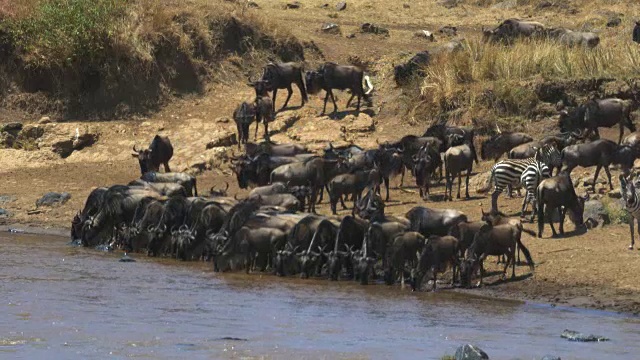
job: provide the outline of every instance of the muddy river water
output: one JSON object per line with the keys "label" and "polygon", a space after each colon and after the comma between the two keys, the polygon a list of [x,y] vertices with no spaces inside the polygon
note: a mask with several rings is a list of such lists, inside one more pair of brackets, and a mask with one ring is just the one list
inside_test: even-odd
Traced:
{"label": "muddy river water", "polygon": [[[216,274],[203,264],[186,264],[168,260],[160,261],[135,254],[136,263],[117,262],[121,255],[68,246],[64,238],[29,235],[1,234],[0,242],[0,358],[27,359],[157,358],[224,359],[276,358],[281,359],[349,358],[438,359],[445,354],[452,354],[458,345],[469,342],[479,345],[494,359],[530,359],[553,353],[565,359],[637,359],[640,353],[640,319],[602,312],[566,309],[481,298],[445,291],[418,294],[385,285],[361,286],[345,281],[283,279],[268,275]],[[565,328],[608,336],[613,341],[601,343],[572,343],[558,337]]]}

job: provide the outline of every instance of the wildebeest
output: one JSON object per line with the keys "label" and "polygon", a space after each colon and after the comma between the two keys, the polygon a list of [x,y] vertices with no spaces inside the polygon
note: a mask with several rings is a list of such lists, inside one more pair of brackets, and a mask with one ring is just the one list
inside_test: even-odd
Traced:
{"label": "wildebeest", "polygon": [[586,130],[582,137],[587,138],[593,133],[599,138],[598,127],[611,127],[619,124],[620,129],[619,134],[618,145],[622,141],[625,126],[632,132],[636,132],[636,128],[631,117],[632,104],[630,100],[624,100],[616,98],[607,98],[605,99],[592,99],[580,106],[572,112],[565,110],[560,111],[559,124],[561,131],[582,131]]}
{"label": "wildebeest", "polygon": [[569,29],[563,28],[555,28],[547,30],[547,35],[551,38],[556,40],[562,44],[566,45],[570,47],[577,46],[582,46],[588,48],[592,48],[596,47],[600,43],[600,39],[598,35],[592,32],[586,32],[574,31]]}
{"label": "wildebeest", "polygon": [[345,195],[352,195],[354,211],[356,202],[359,198],[363,190],[368,186],[377,186],[380,182],[380,174],[378,169],[376,168],[369,170],[357,170],[349,173],[337,175],[330,180],[328,184],[330,199],[331,212],[335,215],[337,210],[337,203],[340,199],[343,209],[347,209],[342,198]]}
{"label": "wildebeest", "polygon": [[196,183],[196,178],[192,176],[185,173],[169,173],[147,172],[141,176],[141,180],[151,183],[176,183],[182,186],[185,190],[188,196],[198,196],[197,188]]}
{"label": "wildebeest", "polygon": [[442,145],[441,141],[435,137],[420,137],[412,135],[408,135],[395,142],[391,143],[386,142],[380,145],[380,148],[387,149],[395,148],[401,155],[402,161],[404,165],[401,169],[401,186],[403,185],[405,168],[412,172],[414,167],[413,158],[420,150],[423,146],[428,145],[438,152]]}
{"label": "wildebeest", "polygon": [[442,160],[439,153],[427,144],[420,149],[417,155],[414,155],[413,160],[414,164],[413,173],[416,180],[416,185],[419,189],[420,195],[423,200],[429,200],[429,188],[431,176],[435,171],[439,167],[442,165]]}
{"label": "wildebeest", "polygon": [[83,240],[83,228],[86,221],[100,211],[103,201],[103,195],[107,192],[108,188],[104,187],[99,187],[91,191],[85,202],[84,207],[73,217],[71,228],[71,241]]}
{"label": "wildebeest", "polygon": [[286,100],[280,110],[286,108],[293,92],[292,88],[292,84],[296,84],[301,94],[301,106],[303,106],[308,99],[306,90],[303,79],[303,70],[300,64],[293,62],[289,62],[285,63],[269,63],[265,66],[261,80],[266,83],[267,90],[273,92],[273,97],[272,101],[275,111],[276,97],[278,89],[287,89],[288,93]]}
{"label": "wildebeest", "polygon": [[418,257],[417,264],[411,272],[411,286],[413,291],[419,290],[424,276],[430,271],[433,277],[432,291],[436,291],[437,273],[446,271],[449,266],[453,271],[451,286],[455,283],[456,277],[456,271],[459,265],[458,252],[459,254],[459,242],[454,236],[439,236],[435,235],[429,237],[426,241],[424,246]]}
{"label": "wildebeest", "polygon": [[275,114],[273,110],[273,104],[271,99],[268,96],[264,95],[256,98],[255,105],[256,103],[256,129],[254,139],[257,139],[258,124],[262,121],[264,128],[264,137],[267,142],[270,138],[268,128],[268,123],[275,121]]}
{"label": "wildebeest", "polygon": [[141,150],[137,150],[135,144],[133,147],[133,151],[132,156],[138,158],[142,176],[143,175],[148,172],[159,172],[160,163],[164,165],[165,172],[170,172],[169,164],[168,164],[173,155],[173,147],[168,137],[156,135],[147,149]]}
{"label": "wildebeest", "polygon": [[533,38],[545,36],[545,26],[539,22],[531,21],[527,21],[511,18],[504,21],[493,30],[487,30],[483,28],[483,37],[485,41],[512,43],[515,38]]}
{"label": "wildebeest", "polygon": [[424,76],[423,68],[429,64],[430,60],[430,55],[428,51],[424,50],[416,54],[410,59],[405,63],[394,66],[394,79],[397,85],[402,85],[412,78],[411,77],[415,75],[420,76]]}
{"label": "wildebeest", "polygon": [[156,191],[161,194],[169,197],[174,196],[180,196],[187,197],[188,195],[184,187],[177,183],[157,183],[149,182],[142,180],[138,179],[130,182],[128,186],[134,187],[138,187],[154,191]]}
{"label": "wildebeest", "polygon": [[257,187],[251,190],[249,197],[260,195],[270,195],[286,193],[287,192],[287,188],[285,184],[280,182],[271,183],[273,184]]}
{"label": "wildebeest", "polygon": [[275,206],[280,207],[289,211],[302,211],[300,201],[296,197],[291,194],[274,194],[270,195],[258,195],[260,206]]}
{"label": "wildebeest", "polygon": [[549,221],[554,237],[558,236],[553,225],[553,217],[551,216],[554,209],[558,210],[560,215],[559,228],[561,236],[564,232],[563,224],[567,210],[569,211],[570,219],[578,226],[583,226],[583,222],[584,203],[590,196],[579,197],[576,193],[571,180],[569,174],[561,171],[560,175],[544,180],[538,186],[536,196],[538,200],[538,237],[542,237],[545,218],[545,207],[549,217]]}
{"label": "wildebeest", "polygon": [[[331,62],[326,62],[315,71],[307,72],[306,77],[307,92],[310,94],[316,94],[321,90],[325,90],[326,92],[322,114],[325,114],[327,101],[331,97],[334,107],[334,113],[337,112],[337,105],[332,89],[342,90],[351,89],[351,96],[347,103],[347,108],[355,96],[358,98],[357,107],[356,111],[360,111],[361,98],[369,99],[369,94],[373,91],[373,87],[370,82],[369,78],[364,76],[364,72],[361,68],[354,66],[339,65]],[[366,81],[368,89],[365,91],[363,87],[363,81]]]}
{"label": "wildebeest", "polygon": [[[444,159],[446,172],[446,179],[447,185],[445,191],[445,200],[452,200],[452,191],[453,181],[456,176],[458,177],[458,189],[457,198],[460,199],[461,177],[463,171],[466,171],[466,198],[470,198],[469,191],[469,180],[473,165],[473,161],[474,161],[472,149],[468,144],[461,145],[449,148],[445,153]],[[446,192],[448,188],[448,197]]]}
{"label": "wildebeest", "polygon": [[461,265],[461,281],[464,286],[469,287],[472,275],[479,269],[480,271],[480,285],[482,285],[484,274],[484,268],[483,263],[487,256],[498,256],[505,255],[507,258],[503,272],[503,278],[506,278],[506,272],[509,266],[512,265],[512,279],[515,278],[515,254],[516,248],[520,248],[522,251],[532,272],[534,271],[534,263],[529,251],[522,243],[520,237],[521,233],[514,225],[502,225],[494,226],[487,224],[480,229],[471,245],[466,251],[465,258]]}
{"label": "wildebeest", "polygon": [[251,124],[254,120],[256,116],[256,106],[255,102],[248,102],[244,101],[233,111],[233,118],[235,122],[237,127],[238,137],[238,148],[240,148],[242,144],[246,144],[249,138],[249,129]]}
{"label": "wildebeest", "polygon": [[387,252],[387,267],[385,270],[385,282],[389,285],[394,284],[397,278],[400,277],[403,286],[405,279],[404,275],[405,269],[405,265],[408,261],[413,268],[417,261],[417,253],[420,253],[425,243],[425,237],[420,233],[412,231],[397,234],[390,243]]}
{"label": "wildebeest", "polygon": [[569,173],[577,166],[585,167],[596,166],[592,188],[595,193],[595,185],[601,168],[604,168],[611,191],[613,187],[611,180],[611,174],[609,168],[610,164],[616,163],[620,160],[625,160],[619,156],[619,150],[624,150],[626,147],[620,147],[613,141],[605,139],[600,139],[589,143],[572,145],[565,148],[562,152],[562,171]]}
{"label": "wildebeest", "polygon": [[273,142],[269,141],[264,141],[260,143],[252,143],[250,142],[245,144],[245,154],[248,156],[253,157],[261,153],[265,153],[272,156],[292,156],[304,154],[309,154],[309,150],[303,145],[299,144],[289,143],[277,144]]}
{"label": "wildebeest", "polygon": [[636,21],[633,31],[632,36],[632,40],[637,43],[640,43],[640,21]]}
{"label": "wildebeest", "polygon": [[516,146],[533,141],[533,138],[527,134],[518,132],[514,133],[500,133],[495,135],[490,138],[483,141],[481,147],[481,158],[484,160],[493,159],[495,163],[503,154],[508,152]]}
{"label": "wildebeest", "polygon": [[448,235],[451,228],[461,222],[467,222],[467,216],[463,213],[457,210],[449,209],[434,209],[417,206],[408,211],[405,216],[410,222],[410,230],[419,232],[425,236],[436,235],[443,236]]}

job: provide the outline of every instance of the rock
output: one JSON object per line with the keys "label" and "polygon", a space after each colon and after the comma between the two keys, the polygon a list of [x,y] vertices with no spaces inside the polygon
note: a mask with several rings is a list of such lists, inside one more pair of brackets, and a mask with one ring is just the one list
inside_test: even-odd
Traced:
{"label": "rock", "polygon": [[0,218],[7,218],[11,216],[12,214],[8,211],[6,209],[0,208]]}
{"label": "rock", "polygon": [[18,122],[12,122],[4,125],[0,130],[1,131],[10,133],[15,136],[22,130],[23,126],[23,124]]}
{"label": "rock", "polygon": [[7,148],[11,148],[14,146],[15,140],[15,136],[8,132],[3,132],[1,133],[0,134],[0,147]]}
{"label": "rock", "polygon": [[51,121],[50,117],[46,116],[43,117],[42,116],[38,122],[38,124],[46,124],[51,123]]}
{"label": "rock", "polygon": [[82,135],[81,135],[72,141],[73,150],[79,151],[86,147],[88,147],[94,144],[98,139],[100,134],[86,133]]}
{"label": "rock", "polygon": [[341,1],[337,3],[335,7],[337,11],[341,11],[346,9],[347,5],[346,1]]}
{"label": "rock", "polygon": [[584,209],[584,213],[583,217],[586,224],[592,228],[597,227],[601,227],[606,224],[610,224],[610,219],[607,211],[604,205],[601,201],[597,200],[590,200],[585,202]]}
{"label": "rock", "polygon": [[491,186],[486,187],[488,186],[486,184],[488,180],[491,175],[491,171],[487,171],[479,173],[471,178],[469,184],[470,188],[474,189],[475,192],[479,192],[484,190],[485,193],[491,190]]}
{"label": "rock", "polygon": [[406,3],[404,3],[403,6],[404,9],[409,9],[410,7],[410,5]]}
{"label": "rock", "polygon": [[537,6],[538,9],[542,9],[552,7],[550,6],[554,6],[553,5],[550,1],[544,0],[545,1],[541,1]]}
{"label": "rock", "polygon": [[128,253],[125,253],[119,261],[120,262],[135,262],[137,261],[126,254]]}
{"label": "rock", "polygon": [[361,32],[366,33],[370,33],[380,35],[384,35],[388,36],[389,34],[389,30],[371,23],[365,23],[361,25]]}
{"label": "rock", "polygon": [[457,34],[457,27],[448,25],[444,26],[439,29],[439,33],[443,34],[447,36],[456,36]]}
{"label": "rock", "polygon": [[215,119],[215,122],[220,123],[230,123],[231,121],[232,120],[228,117],[220,117]]}
{"label": "rock", "polygon": [[250,0],[247,2],[247,6],[251,8],[260,8],[260,6],[254,1]]}
{"label": "rock", "polygon": [[68,201],[71,197],[70,193],[62,192],[64,193],[48,192],[43,197],[36,201],[36,207],[45,206],[57,206],[62,205]]}
{"label": "rock", "polygon": [[621,190],[619,186],[612,191],[607,194],[609,198],[616,199],[621,199],[622,197]]}
{"label": "rock", "polygon": [[351,34],[346,35],[346,38],[352,39],[356,37],[356,34],[355,33],[351,33]]}
{"label": "rock", "polygon": [[327,3],[323,4],[319,7],[322,8],[328,8],[330,5]]}
{"label": "rock", "polygon": [[457,0],[440,0],[439,2],[438,0],[438,5],[442,6],[448,9],[449,9],[453,8],[457,6],[459,1]]}
{"label": "rock", "polygon": [[498,3],[497,3],[491,6],[492,9],[505,9],[503,10],[510,9],[514,9],[517,5],[517,0],[509,0]]}
{"label": "rock", "polygon": [[27,124],[29,125],[25,125],[19,133],[17,137],[18,140],[34,140],[39,138],[43,136],[45,131],[43,127],[42,127],[38,125]]}
{"label": "rock", "polygon": [[51,139],[51,148],[53,152],[57,154],[62,158],[66,158],[71,155],[74,151],[78,151],[93,145],[99,138],[99,134],[95,133],[86,133],[75,138],[67,135],[57,136],[53,139]]}
{"label": "rock", "polygon": [[8,195],[0,195],[0,204],[5,204],[13,202],[17,200],[18,199],[14,196]]}
{"label": "rock", "polygon": [[570,341],[587,342],[598,342],[609,341],[610,339],[601,336],[589,335],[584,334],[576,331],[570,330],[565,329],[561,335],[561,338],[564,338]]}
{"label": "rock", "polygon": [[540,360],[561,360],[561,358],[557,356],[551,355],[546,355]]}
{"label": "rock", "polygon": [[622,20],[621,19],[619,16],[613,16],[609,18],[606,24],[607,27],[616,27],[620,25]]}
{"label": "rock", "polygon": [[206,149],[210,149],[212,148],[219,147],[232,146],[233,144],[237,144],[236,135],[235,133],[227,133],[213,139],[206,145]]}
{"label": "rock", "polygon": [[340,26],[334,23],[326,23],[322,25],[321,31],[325,33],[332,34],[341,34]]}
{"label": "rock", "polygon": [[293,1],[295,2],[287,3],[284,8],[287,9],[298,9],[303,5],[298,1]]}
{"label": "rock", "polygon": [[343,133],[365,133],[375,131],[375,123],[373,119],[369,115],[365,113],[359,113],[357,116],[353,115],[347,115],[343,121],[347,124],[340,128]]}
{"label": "rock", "polygon": [[482,350],[476,346],[469,344],[461,346],[456,350],[455,355],[455,360],[476,360],[489,359],[488,355]]}

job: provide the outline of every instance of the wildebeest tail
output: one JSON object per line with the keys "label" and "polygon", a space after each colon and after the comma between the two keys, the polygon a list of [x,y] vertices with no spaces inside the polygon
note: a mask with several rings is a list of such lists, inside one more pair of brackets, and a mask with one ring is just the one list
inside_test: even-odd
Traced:
{"label": "wildebeest tail", "polygon": [[535,237],[536,235],[535,231],[530,230],[523,227],[522,230],[524,232],[530,235]]}
{"label": "wildebeest tail", "polygon": [[524,245],[521,240],[518,237],[517,241],[517,245],[524,255],[530,268],[533,273],[534,269],[534,265],[535,265],[532,259],[531,255],[529,251]]}
{"label": "wildebeest tail", "polygon": [[631,112],[636,109],[633,109],[634,102],[629,102],[625,104],[624,109],[624,113],[625,119],[627,123],[627,127],[629,128],[631,132],[635,132],[637,130],[635,124],[633,123],[633,119],[631,113]]}
{"label": "wildebeest tail", "polygon": [[374,89],[374,87],[368,75],[364,75],[363,80],[365,85],[367,89],[366,91],[362,91],[365,96],[366,97],[370,95]]}
{"label": "wildebeest tail", "polygon": [[306,85],[304,81],[304,71],[302,67],[301,67],[299,72],[298,72],[297,76],[299,76],[299,79],[297,80],[301,86],[300,89],[303,100],[306,102],[309,100],[308,97],[308,95],[306,89]]}
{"label": "wildebeest tail", "polygon": [[539,186],[536,190],[536,197],[538,201],[537,207],[538,223],[538,234],[540,235],[542,232],[544,225],[544,188],[543,188]]}
{"label": "wildebeest tail", "polygon": [[483,187],[476,189],[477,191],[477,193],[484,193],[488,192],[494,179],[494,169],[492,168],[490,176],[487,179]]}

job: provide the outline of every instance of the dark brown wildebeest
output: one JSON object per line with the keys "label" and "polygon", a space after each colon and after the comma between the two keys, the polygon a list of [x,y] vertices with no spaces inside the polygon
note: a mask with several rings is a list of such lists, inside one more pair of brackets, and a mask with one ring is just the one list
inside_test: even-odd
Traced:
{"label": "dark brown wildebeest", "polygon": [[449,209],[435,209],[418,206],[408,211],[405,216],[410,222],[410,230],[419,232],[425,236],[436,235],[443,236],[448,235],[451,228],[457,225],[458,223],[467,221],[467,216],[463,213],[457,210]]}
{"label": "dark brown wildebeest", "polygon": [[578,166],[585,167],[596,166],[592,188],[595,193],[595,184],[600,171],[603,166],[607,176],[610,189],[613,190],[613,186],[611,180],[611,174],[609,168],[610,164],[620,164],[627,168],[633,165],[635,151],[631,147],[625,146],[619,146],[613,141],[606,139],[600,139],[589,143],[573,145],[567,147],[561,152],[562,162],[562,171],[567,172],[569,175],[573,169]]}
{"label": "dark brown wildebeest", "polygon": [[483,37],[484,41],[501,42],[509,44],[513,42],[517,38],[536,38],[545,36],[545,26],[541,23],[533,21],[525,21],[513,18],[504,21],[493,30],[487,30],[483,28]]}
{"label": "dark brown wildebeest", "polygon": [[405,278],[404,275],[406,262],[409,262],[409,265],[413,267],[417,261],[417,255],[421,252],[425,242],[425,237],[417,232],[409,231],[396,235],[395,237],[390,243],[387,252],[387,258],[386,262],[387,266],[385,270],[385,282],[389,285],[394,284],[397,278],[401,277],[401,284],[404,285]]}
{"label": "dark brown wildebeest", "polygon": [[487,224],[480,229],[471,245],[466,251],[465,258],[461,265],[461,282],[463,286],[470,287],[471,277],[480,269],[480,280],[479,285],[482,285],[484,274],[484,268],[483,263],[487,256],[498,256],[505,255],[507,258],[503,272],[503,278],[506,279],[506,273],[509,265],[512,265],[512,274],[511,279],[515,278],[515,255],[516,247],[519,247],[522,251],[532,272],[534,271],[534,263],[529,251],[522,243],[520,239],[521,232],[514,225],[502,225],[494,226]]}
{"label": "dark brown wildebeest", "polygon": [[442,160],[438,151],[427,145],[425,145],[419,150],[418,154],[413,156],[413,160],[414,164],[413,173],[416,180],[416,185],[419,189],[421,198],[426,201],[429,200],[429,188],[431,177],[435,170],[441,166]]}
{"label": "dark brown wildebeest", "polygon": [[391,143],[386,142],[382,144],[379,144],[380,149],[388,149],[395,148],[400,154],[404,165],[401,169],[401,179],[400,186],[403,186],[405,171],[405,169],[412,171],[414,167],[413,157],[417,154],[423,146],[427,145],[437,151],[442,147],[441,141],[435,137],[420,137],[412,135],[408,135],[395,142]]}
{"label": "dark brown wildebeest", "polygon": [[182,186],[185,190],[188,196],[198,196],[196,183],[196,179],[195,177],[185,173],[167,173],[151,172],[147,172],[141,176],[141,180],[151,183],[176,183]]}
{"label": "dark brown wildebeest", "polygon": [[490,138],[483,141],[481,145],[481,157],[483,160],[494,159],[494,163],[505,153],[507,153],[516,146],[533,141],[532,137],[524,133],[504,133],[500,133],[495,135]]}
{"label": "dark brown wildebeest", "polygon": [[559,125],[562,131],[586,131],[582,137],[588,139],[593,132],[598,139],[599,137],[598,127],[612,127],[619,123],[619,134],[618,145],[621,141],[624,133],[624,127],[627,127],[631,132],[635,132],[636,128],[631,117],[632,104],[630,100],[624,100],[616,98],[607,98],[605,99],[591,99],[571,112],[564,110],[560,111]]}
{"label": "dark brown wildebeest", "polygon": [[[306,80],[307,92],[310,94],[316,94],[321,90],[326,90],[322,115],[325,114],[327,102],[330,96],[334,106],[334,113],[337,112],[337,105],[332,89],[342,90],[351,89],[351,96],[347,103],[348,108],[354,97],[358,98],[356,111],[360,111],[361,98],[369,99],[369,94],[373,91],[373,87],[370,81],[361,68],[354,66],[339,65],[331,62],[326,62],[315,71],[306,72]],[[363,82],[366,82],[368,89],[365,91],[363,87]]]}
{"label": "dark brown wildebeest", "polygon": [[303,79],[303,72],[302,67],[300,64],[293,62],[289,62],[285,63],[269,63],[265,66],[261,80],[265,82],[267,90],[273,92],[272,102],[274,107],[273,109],[275,112],[276,98],[278,89],[287,89],[288,95],[283,105],[280,110],[286,108],[293,92],[292,85],[294,82],[300,91],[302,100],[301,105],[302,107],[308,99],[306,90]]}
{"label": "dark brown wildebeest", "polygon": [[257,144],[249,142],[245,144],[245,151],[246,155],[251,157],[264,153],[274,156],[293,156],[305,154],[309,154],[309,150],[303,145],[290,143],[278,144],[271,142],[265,141]]}
{"label": "dark brown wildebeest", "polygon": [[633,31],[632,36],[632,40],[637,43],[640,43],[640,21],[636,21]]}
{"label": "dark brown wildebeest", "polygon": [[439,236],[435,235],[429,237],[418,256],[417,266],[414,267],[411,272],[411,285],[412,291],[420,290],[423,278],[429,271],[432,273],[433,279],[432,291],[436,291],[437,275],[438,272],[443,273],[448,267],[452,268],[453,272],[451,284],[453,286],[455,282],[459,263],[458,255],[459,251],[459,240],[452,236]]}
{"label": "dark brown wildebeest", "polygon": [[268,84],[263,80],[259,80],[254,82],[249,81],[248,85],[254,88],[256,95],[254,103],[255,110],[256,128],[254,136],[254,141],[257,141],[258,124],[262,122],[264,126],[264,138],[269,143],[268,123],[274,121],[275,117],[274,106],[272,101],[268,94]]}
{"label": "dark brown wildebeest", "polygon": [[460,257],[463,257],[466,250],[472,243],[475,238],[475,236],[479,231],[487,222],[485,221],[479,221],[469,222],[465,221],[459,223],[455,226],[450,229],[449,234],[457,238],[459,242],[458,246],[460,251]]}
{"label": "dark brown wildebeest", "polygon": [[238,137],[238,148],[240,148],[242,144],[246,144],[248,140],[249,136],[249,129],[251,124],[254,120],[256,116],[256,111],[255,102],[246,102],[246,101],[242,103],[234,110],[233,117],[237,127]]}
{"label": "dark brown wildebeest", "polygon": [[160,163],[164,165],[165,172],[170,172],[169,164],[168,164],[173,155],[173,147],[168,137],[156,135],[147,149],[141,150],[137,150],[135,144],[133,147],[133,151],[132,156],[138,158],[142,176],[147,172],[159,172]]}
{"label": "dark brown wildebeest", "polygon": [[397,85],[403,85],[415,75],[418,76],[425,76],[424,68],[429,65],[430,60],[430,56],[429,52],[425,50],[417,53],[410,59],[405,63],[394,66],[394,79]]}
{"label": "dark brown wildebeest", "polygon": [[[491,212],[485,213],[483,209],[481,209],[482,216],[481,220],[494,226],[503,225],[510,225],[514,226],[521,232],[525,232],[532,236],[536,236],[536,233],[534,231],[524,228],[520,219],[514,218],[509,217],[504,214],[500,212]],[[519,248],[516,250],[517,254],[517,262],[520,263],[520,253]]]}
{"label": "dark brown wildebeest", "polygon": [[552,211],[555,209],[559,210],[560,218],[559,225],[560,235],[564,235],[564,231],[563,224],[567,210],[569,211],[570,219],[578,226],[584,226],[583,218],[584,204],[589,198],[589,196],[584,197],[579,197],[576,193],[571,180],[569,174],[565,172],[561,172],[558,176],[543,180],[538,186],[536,196],[538,200],[538,238],[542,237],[545,218],[545,206],[554,238],[558,236],[553,225]]}
{"label": "dark brown wildebeest", "polygon": [[[458,187],[457,198],[460,199],[461,177],[463,171],[466,171],[466,193],[465,197],[468,199],[470,197],[469,192],[469,181],[474,159],[472,150],[470,144],[465,144],[449,148],[445,153],[444,158],[446,173],[446,179],[445,200],[452,200],[452,194],[453,181],[456,176],[458,177]],[[447,188],[448,190],[448,197],[447,194]]]}
{"label": "dark brown wildebeest", "polygon": [[358,170],[343,174],[339,174],[329,181],[327,185],[330,199],[331,212],[336,215],[338,199],[341,203],[344,210],[347,208],[343,200],[343,195],[351,195],[353,200],[353,210],[355,213],[355,206],[357,201],[360,197],[362,192],[368,186],[378,186],[380,183],[380,174],[379,169],[375,168],[370,170]]}

